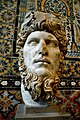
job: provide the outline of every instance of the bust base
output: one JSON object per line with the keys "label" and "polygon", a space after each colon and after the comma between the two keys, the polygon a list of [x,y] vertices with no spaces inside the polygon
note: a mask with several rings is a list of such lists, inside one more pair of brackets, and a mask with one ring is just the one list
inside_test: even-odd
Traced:
{"label": "bust base", "polygon": [[15,118],[15,120],[71,120],[71,115],[66,113],[63,113],[63,114],[56,110],[54,106],[42,107],[30,107],[23,104],[20,104],[18,107]]}

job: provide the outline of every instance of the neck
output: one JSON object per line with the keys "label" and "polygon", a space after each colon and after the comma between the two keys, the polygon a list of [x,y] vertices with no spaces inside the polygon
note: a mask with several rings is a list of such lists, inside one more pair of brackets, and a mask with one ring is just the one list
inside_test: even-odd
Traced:
{"label": "neck", "polygon": [[21,87],[21,91],[23,99],[24,102],[26,106],[31,107],[45,107],[49,105],[45,102],[41,100],[37,102],[33,101],[31,96],[29,92],[24,89],[24,86],[22,82]]}

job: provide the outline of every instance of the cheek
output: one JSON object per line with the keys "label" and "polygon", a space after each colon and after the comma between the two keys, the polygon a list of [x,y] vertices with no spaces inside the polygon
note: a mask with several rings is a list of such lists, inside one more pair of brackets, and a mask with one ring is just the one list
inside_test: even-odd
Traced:
{"label": "cheek", "polygon": [[59,62],[60,56],[60,50],[54,50],[52,51],[50,57],[51,55],[51,60],[53,65],[56,64],[60,63]]}
{"label": "cheek", "polygon": [[23,55],[24,57],[24,61],[27,67],[29,64],[30,59],[29,61],[30,58],[28,57],[30,57],[29,54],[30,53],[25,51]]}
{"label": "cheek", "polygon": [[30,66],[32,63],[36,53],[35,50],[36,49],[32,49],[28,48],[30,49],[26,48],[28,49],[23,51],[24,61],[27,66]]}
{"label": "cheek", "polygon": [[27,67],[29,64],[30,58],[31,54],[30,56],[30,50],[29,49],[25,47],[25,49],[23,49],[23,53],[24,61]]}
{"label": "cheek", "polygon": [[55,59],[58,59],[60,56],[60,50],[58,49],[52,49],[54,50],[50,51],[51,56]]}
{"label": "cheek", "polygon": [[55,53],[54,56],[55,54],[54,58],[55,56],[55,61],[59,61],[60,57],[60,53]]}
{"label": "cheek", "polygon": [[56,73],[59,69],[59,65],[60,53],[56,52],[51,56],[53,56],[52,59],[52,68],[54,73]]}

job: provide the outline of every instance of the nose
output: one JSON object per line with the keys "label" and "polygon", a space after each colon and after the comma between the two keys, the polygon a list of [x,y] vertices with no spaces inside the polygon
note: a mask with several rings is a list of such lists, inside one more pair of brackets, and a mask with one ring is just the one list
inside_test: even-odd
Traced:
{"label": "nose", "polygon": [[45,40],[41,39],[43,40],[40,40],[39,49],[39,54],[46,55],[48,55],[48,51],[47,46]]}

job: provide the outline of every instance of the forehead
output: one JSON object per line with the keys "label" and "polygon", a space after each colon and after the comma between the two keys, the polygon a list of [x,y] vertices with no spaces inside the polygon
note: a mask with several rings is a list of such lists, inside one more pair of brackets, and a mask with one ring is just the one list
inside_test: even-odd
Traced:
{"label": "forehead", "polygon": [[44,31],[34,31],[36,32],[32,32],[28,37],[27,40],[31,40],[33,37],[33,39],[36,38],[47,40],[47,39],[52,40],[57,40],[57,38],[52,34],[48,32]]}

